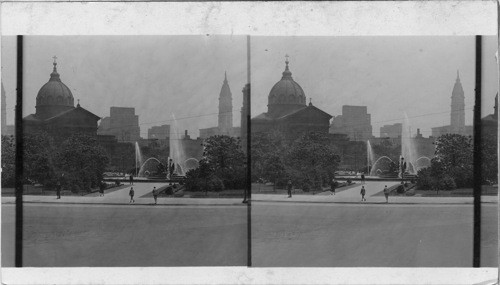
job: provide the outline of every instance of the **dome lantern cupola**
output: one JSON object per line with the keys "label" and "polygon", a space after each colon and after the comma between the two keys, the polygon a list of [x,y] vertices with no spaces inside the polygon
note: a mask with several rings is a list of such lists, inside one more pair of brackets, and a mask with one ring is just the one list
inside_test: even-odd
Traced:
{"label": "dome lantern cupola", "polygon": [[290,56],[286,55],[285,65],[285,70],[283,71],[281,80],[276,83],[272,88],[269,94],[268,99],[268,112],[270,116],[277,117],[289,113],[302,108],[306,106],[306,99],[305,94],[302,88],[298,83],[293,80],[291,72],[289,68],[289,57]]}
{"label": "dome lantern cupola", "polygon": [[56,115],[67,110],[74,108],[74,100],[71,90],[60,80],[60,76],[57,70],[56,56],[54,56],[53,69],[49,81],[42,86],[37,95],[36,100],[36,116],[42,119],[46,119]]}

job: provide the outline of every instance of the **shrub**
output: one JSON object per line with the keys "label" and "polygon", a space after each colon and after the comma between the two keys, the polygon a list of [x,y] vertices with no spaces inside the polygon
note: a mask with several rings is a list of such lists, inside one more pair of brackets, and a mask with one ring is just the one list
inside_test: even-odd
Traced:
{"label": "shrub", "polygon": [[400,186],[399,184],[396,188],[396,192],[399,194],[401,194],[405,192],[405,187],[402,183]]}
{"label": "shrub", "polygon": [[457,188],[456,184],[453,178],[449,176],[445,176],[442,180],[440,180],[437,186],[438,186],[438,189],[443,190],[452,190]]}
{"label": "shrub", "polygon": [[302,187],[303,192],[309,192],[311,189],[311,185],[308,183],[304,183]]}
{"label": "shrub", "polygon": [[431,176],[431,172],[429,167],[421,169],[418,172],[417,186],[420,190],[421,189],[429,190],[434,188],[433,182],[433,178]]}
{"label": "shrub", "polygon": [[411,189],[405,192],[406,197],[407,196],[414,196],[415,194],[415,190],[413,189]]}
{"label": "shrub", "polygon": [[164,190],[165,195],[173,195],[173,188],[172,186],[168,186],[165,190],[165,192]]}

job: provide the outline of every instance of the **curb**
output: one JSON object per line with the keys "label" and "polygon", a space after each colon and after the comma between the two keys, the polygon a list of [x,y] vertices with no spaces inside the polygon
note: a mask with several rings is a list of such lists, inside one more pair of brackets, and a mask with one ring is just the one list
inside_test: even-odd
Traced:
{"label": "curb", "polygon": [[[243,203],[217,204],[210,203],[208,204],[191,204],[187,203],[177,204],[155,204],[127,203],[96,203],[74,202],[60,202],[28,201],[23,201],[23,203],[30,204],[52,204],[75,205],[109,205],[107,206],[114,205],[121,205],[121,206],[125,205],[134,206],[134,205],[141,206],[153,206],[151,207],[158,206],[245,206],[248,204]],[[11,204],[15,205],[17,203],[15,202],[2,202],[2,204]]]}
{"label": "curb", "polygon": [[[387,203],[383,202],[362,202],[340,201],[293,201],[271,200],[252,200],[252,202],[256,202],[279,203],[309,203],[332,204],[354,204],[358,205],[362,204],[379,205],[433,205],[473,205],[473,202],[436,202],[432,203],[420,202],[391,202]],[[497,202],[489,201],[481,202],[481,203],[490,204],[497,204]]]}

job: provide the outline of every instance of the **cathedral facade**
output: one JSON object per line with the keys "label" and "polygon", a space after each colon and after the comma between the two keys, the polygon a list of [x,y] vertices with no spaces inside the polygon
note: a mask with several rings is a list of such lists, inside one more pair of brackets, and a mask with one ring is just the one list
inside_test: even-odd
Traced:
{"label": "cathedral facade", "polygon": [[36,98],[36,112],[23,118],[24,133],[35,133],[39,131],[44,131],[54,138],[54,142],[60,142],[67,138],[71,135],[77,133],[93,136],[97,136],[97,123],[100,119],[100,117],[81,107],[79,103],[74,108],[74,98],[70,89],[61,81],[59,73],[57,71],[57,64],[54,58],[53,69],[49,81],[41,87]]}
{"label": "cathedral facade", "polygon": [[281,79],[272,87],[268,96],[268,111],[257,116],[251,119],[251,132],[256,133],[269,132],[274,130],[279,131],[288,136],[296,136],[301,133],[308,132],[317,132],[328,133],[330,123],[331,115],[312,105],[312,103],[306,104],[306,98],[305,93],[301,86],[293,80],[291,72],[289,68],[288,58],[285,62],[286,66]]}

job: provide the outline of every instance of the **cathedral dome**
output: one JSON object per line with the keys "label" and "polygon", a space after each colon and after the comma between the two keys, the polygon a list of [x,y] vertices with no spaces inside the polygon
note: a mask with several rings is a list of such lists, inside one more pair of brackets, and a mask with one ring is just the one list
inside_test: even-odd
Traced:
{"label": "cathedral dome", "polygon": [[65,84],[61,82],[59,74],[57,72],[57,63],[55,62],[53,63],[54,67],[48,82],[42,86],[37,95],[36,100],[36,106],[74,106],[74,98],[71,91]]}
{"label": "cathedral dome", "polygon": [[299,84],[293,80],[292,75],[290,71],[288,66],[289,62],[288,59],[285,61],[286,65],[285,71],[282,74],[282,79],[275,84],[272,88],[269,94],[268,99],[268,105],[284,105],[282,104],[290,105],[288,104],[297,105],[306,105],[306,99],[305,94],[303,90]]}

